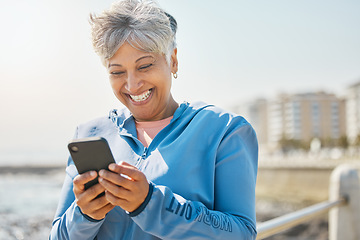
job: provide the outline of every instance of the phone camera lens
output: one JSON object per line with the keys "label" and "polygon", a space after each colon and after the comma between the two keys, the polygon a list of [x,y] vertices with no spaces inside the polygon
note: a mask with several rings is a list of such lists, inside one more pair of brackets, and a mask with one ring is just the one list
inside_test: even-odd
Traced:
{"label": "phone camera lens", "polygon": [[71,149],[73,152],[77,152],[79,150],[77,146],[72,146]]}

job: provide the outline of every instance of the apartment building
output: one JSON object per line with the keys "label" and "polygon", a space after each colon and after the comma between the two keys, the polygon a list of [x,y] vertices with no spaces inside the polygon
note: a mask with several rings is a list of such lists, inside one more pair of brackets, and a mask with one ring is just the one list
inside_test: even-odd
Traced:
{"label": "apartment building", "polygon": [[276,146],[280,139],[284,138],[289,139],[299,140],[303,142],[310,142],[313,138],[326,139],[338,139],[346,134],[345,109],[345,100],[339,98],[333,94],[322,92],[295,94],[290,95],[284,94],[269,102],[269,130],[268,128],[269,143],[272,147]]}
{"label": "apartment building", "polygon": [[346,131],[348,139],[350,143],[354,143],[356,139],[360,134],[360,82],[357,82],[347,88],[346,101]]}
{"label": "apartment building", "polygon": [[338,139],[346,134],[345,109],[345,100],[339,98],[333,94],[322,92],[309,92],[311,93],[291,94],[280,94],[271,100],[259,99],[242,105],[237,108],[237,112],[247,118],[257,132],[259,143],[268,150],[273,150],[278,149],[280,140],[285,138],[309,143],[312,139],[317,138],[324,140],[329,139]]}

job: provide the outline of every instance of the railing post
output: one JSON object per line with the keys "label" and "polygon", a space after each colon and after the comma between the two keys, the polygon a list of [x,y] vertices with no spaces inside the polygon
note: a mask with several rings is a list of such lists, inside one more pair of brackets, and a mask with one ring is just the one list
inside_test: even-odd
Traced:
{"label": "railing post", "polygon": [[342,205],[338,207],[331,209],[329,213],[329,239],[332,240],[360,240],[360,184],[357,170],[348,165],[338,165],[332,173],[330,178],[329,193],[329,201],[345,197],[347,200],[347,204]]}

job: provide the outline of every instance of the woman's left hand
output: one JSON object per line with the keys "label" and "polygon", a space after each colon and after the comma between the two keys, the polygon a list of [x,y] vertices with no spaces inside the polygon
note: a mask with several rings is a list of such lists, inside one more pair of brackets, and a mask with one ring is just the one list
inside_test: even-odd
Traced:
{"label": "woman's left hand", "polygon": [[119,206],[123,209],[129,212],[135,211],[144,201],[148,193],[149,189],[149,184],[144,174],[139,170],[135,167],[125,162],[121,162],[118,164],[110,164],[108,168],[112,171],[102,170],[99,173],[99,183],[106,189],[105,194],[106,198],[111,204]]}

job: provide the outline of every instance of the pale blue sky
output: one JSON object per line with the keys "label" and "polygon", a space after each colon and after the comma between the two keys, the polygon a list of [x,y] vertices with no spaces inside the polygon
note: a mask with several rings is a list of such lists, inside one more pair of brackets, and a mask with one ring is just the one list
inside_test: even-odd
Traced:
{"label": "pale blue sky", "polygon": [[[288,92],[324,90],[341,94],[348,85],[360,80],[360,1],[304,0],[299,1],[279,0],[246,1],[236,0],[209,1],[201,0],[159,0],[160,5],[177,19],[179,28],[178,35],[179,78],[173,83],[173,94],[178,102],[201,100],[227,108],[236,103],[258,97],[270,97],[280,91]],[[105,69],[91,47],[88,19],[89,12],[99,12],[109,6],[112,0],[64,0],[60,1],[46,0],[20,0],[16,1],[0,0],[0,27],[1,31],[0,46],[0,114],[0,164],[49,163],[65,163],[68,154],[65,146],[72,136],[77,124],[87,121],[95,117],[106,115],[111,108],[121,107],[113,95],[108,83]]]}

